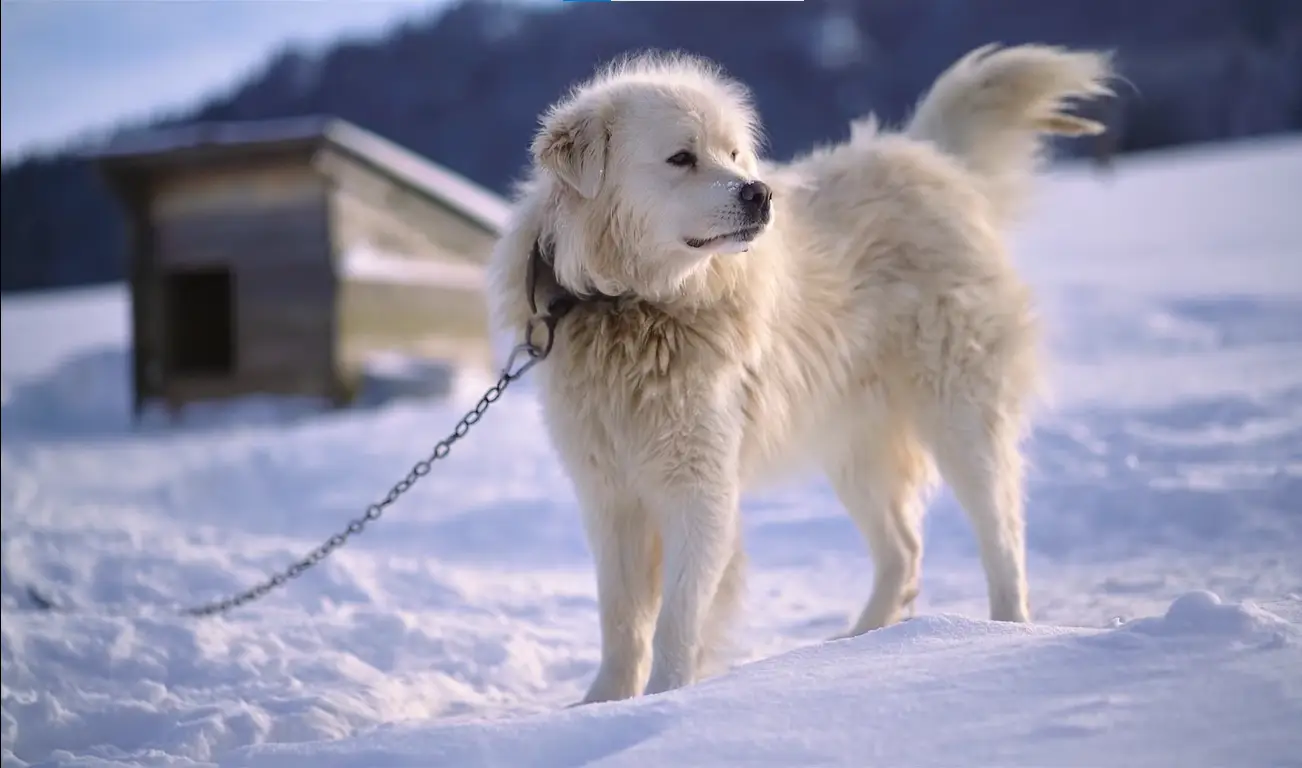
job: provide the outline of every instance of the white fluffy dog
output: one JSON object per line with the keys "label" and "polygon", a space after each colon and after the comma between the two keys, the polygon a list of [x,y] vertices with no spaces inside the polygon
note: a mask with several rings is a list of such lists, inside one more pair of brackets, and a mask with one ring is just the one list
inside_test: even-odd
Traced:
{"label": "white fluffy dog", "polygon": [[645,56],[623,61],[578,87],[546,114],[532,147],[535,168],[521,189],[512,222],[491,256],[494,315],[514,331],[551,313],[555,347],[536,369],[550,435],[576,489],[596,564],[603,656],[586,703],[665,691],[695,682],[741,594],[744,561],[738,502],[743,490],[812,465],[823,470],[866,540],[876,566],[873,590],[850,635],[897,622],[919,591],[922,495],[938,468],[975,525],[993,620],[1028,622],[1020,444],[1028,401],[1037,386],[1037,336],[1031,296],[1010,263],[1003,236],[1035,174],[1043,134],[1092,135],[1103,126],[1064,112],[1067,100],[1105,94],[1110,65],[1106,55],[1037,46],[987,47],[973,51],[940,76],[901,133],[879,132],[873,118],[854,124],[849,141],[778,166],[757,158],[758,121],[744,88],[698,58]]}

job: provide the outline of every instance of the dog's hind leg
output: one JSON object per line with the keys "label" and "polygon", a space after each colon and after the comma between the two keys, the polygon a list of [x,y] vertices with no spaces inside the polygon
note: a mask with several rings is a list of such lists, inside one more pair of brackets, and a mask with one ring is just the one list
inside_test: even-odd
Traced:
{"label": "dog's hind leg", "polygon": [[920,532],[923,493],[932,475],[930,464],[912,433],[901,425],[865,424],[861,421],[841,435],[827,461],[827,472],[833,488],[867,542],[874,565],[873,589],[869,600],[850,630],[839,637],[855,636],[896,622],[912,604],[918,593],[921,572],[922,540]]}
{"label": "dog's hind leg", "polygon": [[629,698],[640,694],[649,673],[652,635],[660,599],[661,539],[642,504],[634,496],[616,495],[607,489],[580,491],[584,509],[584,521],[596,566],[602,647],[600,668],[582,703],[590,703]]}
{"label": "dog's hind leg", "polygon": [[932,447],[941,474],[966,512],[974,527],[987,580],[991,619],[998,621],[1027,622],[1030,618],[1025,560],[1024,518],[1022,492],[1023,463],[1019,448],[1020,426],[1015,414],[1002,412],[995,406],[971,400],[950,402],[933,428]]}

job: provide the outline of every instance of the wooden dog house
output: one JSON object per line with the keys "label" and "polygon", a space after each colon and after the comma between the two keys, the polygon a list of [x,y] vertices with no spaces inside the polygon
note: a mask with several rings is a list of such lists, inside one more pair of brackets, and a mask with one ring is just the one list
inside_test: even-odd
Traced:
{"label": "wooden dog house", "polygon": [[186,402],[261,393],[320,397],[338,406],[352,401],[368,359],[381,353],[447,361],[452,366],[489,366],[492,356],[484,283],[484,262],[509,213],[505,200],[359,127],[329,117],[195,125],[118,137],[95,157],[129,219],[135,408],[137,416],[149,400],[160,400],[174,411]]}

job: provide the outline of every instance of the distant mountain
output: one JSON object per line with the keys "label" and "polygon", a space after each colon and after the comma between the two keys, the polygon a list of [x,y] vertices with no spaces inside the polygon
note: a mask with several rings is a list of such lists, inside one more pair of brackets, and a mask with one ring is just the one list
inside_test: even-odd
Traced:
{"label": "distant mountain", "polygon": [[[814,143],[844,137],[850,119],[872,110],[887,121],[899,121],[930,80],[956,57],[983,42],[1045,42],[1116,49],[1122,72],[1132,85],[1106,112],[1117,128],[1115,149],[1122,152],[1302,129],[1302,3],[1297,0],[1018,0],[808,0],[803,3],[671,3],[520,6],[506,2],[462,2],[429,22],[407,24],[379,41],[343,42],[317,55],[286,49],[234,92],[160,125],[329,113],[360,124],[502,193],[519,174],[537,115],[570,84],[590,73],[597,64],[629,50],[674,47],[710,56],[752,87],[767,128],[771,155],[784,158]],[[125,245],[117,208],[85,162],[67,153],[7,164],[0,175],[0,289],[5,292],[117,280],[123,273]],[[1091,151],[1078,143],[1068,151]]]}

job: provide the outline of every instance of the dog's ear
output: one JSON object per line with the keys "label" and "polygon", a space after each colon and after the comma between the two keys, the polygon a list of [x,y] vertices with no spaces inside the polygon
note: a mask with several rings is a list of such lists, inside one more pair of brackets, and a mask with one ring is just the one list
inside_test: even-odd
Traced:
{"label": "dog's ear", "polygon": [[536,163],[551,172],[578,191],[584,197],[590,199],[596,196],[603,181],[609,135],[609,124],[603,110],[584,105],[571,104],[557,109],[547,116],[532,145],[532,151]]}

